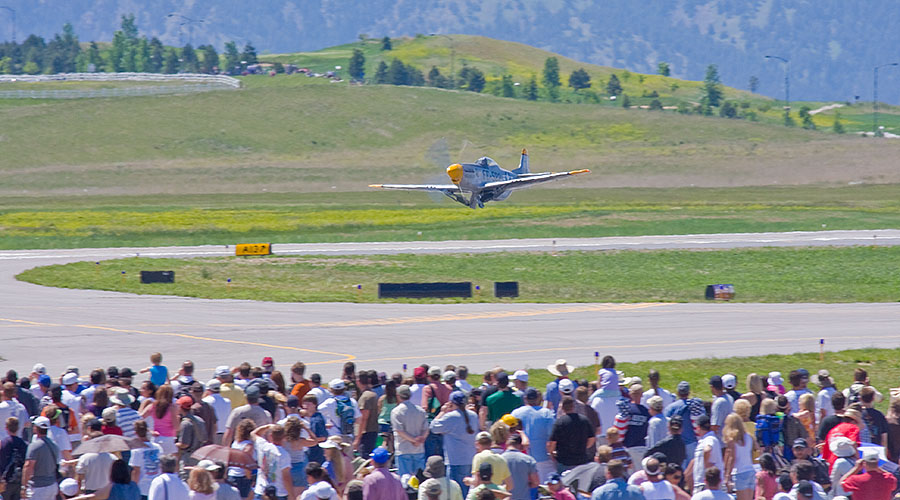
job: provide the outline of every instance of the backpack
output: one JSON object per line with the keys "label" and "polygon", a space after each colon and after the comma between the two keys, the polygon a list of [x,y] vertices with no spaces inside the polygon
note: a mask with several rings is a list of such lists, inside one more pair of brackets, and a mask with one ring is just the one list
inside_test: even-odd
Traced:
{"label": "backpack", "polygon": [[10,460],[5,470],[0,471],[0,478],[7,483],[21,483],[22,474],[22,470],[24,466],[27,448],[27,444],[21,439],[11,436],[10,438],[13,440]]}
{"label": "backpack", "polygon": [[781,419],[776,415],[758,415],[756,421],[756,438],[761,447],[770,447],[778,445],[781,432]]}
{"label": "backpack", "polygon": [[339,421],[340,433],[344,435],[352,435],[353,433],[355,421],[355,413],[354,408],[348,397],[343,395],[335,397],[336,407],[336,414]]}
{"label": "backpack", "polygon": [[860,384],[853,383],[848,389],[848,396],[846,406],[856,403],[860,403],[860,392],[864,385]]}

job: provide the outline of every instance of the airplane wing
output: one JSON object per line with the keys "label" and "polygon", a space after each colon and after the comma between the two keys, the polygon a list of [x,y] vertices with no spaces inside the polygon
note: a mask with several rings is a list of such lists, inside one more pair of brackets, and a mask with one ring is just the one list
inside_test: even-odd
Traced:
{"label": "airplane wing", "polygon": [[530,186],[530,185],[549,181],[569,176],[591,172],[587,169],[565,172],[549,173],[533,174],[525,176],[521,176],[516,179],[486,183],[484,189],[495,188],[516,189]]}
{"label": "airplane wing", "polygon": [[411,184],[372,184],[368,187],[375,188],[405,190],[417,190],[432,191],[453,192],[457,193],[461,191],[458,186],[451,184],[440,185],[440,184],[419,185]]}

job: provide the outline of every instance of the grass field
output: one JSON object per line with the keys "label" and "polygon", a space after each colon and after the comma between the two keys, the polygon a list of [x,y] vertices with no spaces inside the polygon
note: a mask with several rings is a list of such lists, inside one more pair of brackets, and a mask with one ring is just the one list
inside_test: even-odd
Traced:
{"label": "grass field", "polygon": [[[634,251],[433,255],[327,256],[281,256],[246,258],[153,259],[139,258],[49,266],[24,271],[18,279],[48,286],[100,289],[135,293],[295,302],[343,301],[348,302],[376,302],[378,282],[470,281],[484,290],[471,300],[483,302],[499,301],[492,296],[492,281],[519,281],[521,302],[703,302],[706,284],[727,283],[735,285],[738,302],[886,302],[900,300],[900,271],[895,264],[900,258],[900,247],[855,247],[847,248],[767,249],[746,249],[723,251]],[[177,283],[141,285],[138,279],[140,270],[175,270]],[[428,302],[460,301],[452,299],[435,299]]]}
{"label": "grass field", "polygon": [[[785,379],[790,371],[803,367],[815,375],[820,369],[828,369],[839,390],[848,387],[852,381],[853,372],[856,367],[867,370],[871,384],[885,395],[884,401],[874,406],[886,413],[889,401],[888,389],[897,386],[900,379],[900,367],[896,362],[900,349],[855,349],[832,352],[826,352],[824,361],[820,361],[818,353],[773,354],[765,356],[744,357],[700,358],[672,361],[647,361],[635,363],[617,363],[616,369],[622,371],[628,376],[640,376],[647,388],[647,374],[652,367],[661,373],[661,386],[674,393],[679,380],[687,380],[691,385],[693,396],[706,400],[712,399],[708,383],[710,375],[732,373],[737,376],[739,392],[746,392],[745,377],[752,372],[765,377],[770,371],[780,371]],[[528,384],[542,389],[555,378],[545,369],[531,369]],[[579,380],[586,379],[590,381],[596,380],[597,366],[584,366],[577,369],[572,377]],[[468,381],[474,384],[475,380],[480,380],[476,373]],[[819,388],[811,383],[809,389],[817,393]],[[785,382],[786,388],[790,389],[789,383]]]}
{"label": "grass field", "polygon": [[76,197],[54,199],[12,198],[4,200],[7,209],[0,213],[0,249],[229,244],[245,241],[310,242],[485,239],[532,237],[563,237],[848,229],[879,229],[900,227],[900,187],[891,185],[860,186],[837,188],[796,187],[705,189],[535,189],[515,194],[510,201],[488,205],[486,209],[472,210],[448,201],[436,205],[423,193],[387,192],[252,196]]}

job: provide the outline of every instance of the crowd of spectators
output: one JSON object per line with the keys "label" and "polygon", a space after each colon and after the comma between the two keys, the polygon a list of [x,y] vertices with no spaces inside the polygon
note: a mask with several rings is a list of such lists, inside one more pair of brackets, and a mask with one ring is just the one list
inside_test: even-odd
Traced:
{"label": "crowd of spectators", "polygon": [[[258,365],[217,366],[209,380],[197,380],[194,363],[185,360],[175,374],[170,372],[156,352],[145,369],[94,369],[84,378],[74,365],[53,377],[41,363],[26,377],[9,370],[0,389],[0,495],[3,500],[325,500],[488,500],[492,499],[617,500],[888,500],[894,497],[900,440],[900,389],[892,391],[887,417],[873,406],[885,397],[870,384],[865,370],[856,369],[853,383],[841,392],[825,369],[812,376],[803,368],[790,372],[786,382],[779,372],[746,375],[746,392],[739,392],[736,374],[711,375],[707,387],[693,389],[683,380],[671,392],[660,385],[661,373],[650,369],[646,380],[617,371],[614,358],[606,355],[594,381],[572,379],[573,368],[562,358],[546,368],[556,378],[540,390],[529,384],[529,372],[494,369],[473,385],[466,366],[417,366],[409,377],[356,369],[354,363],[345,363],[342,376],[323,385],[320,374],[307,376],[303,362],[294,363],[286,373],[277,370],[270,356]],[[126,450],[102,451],[106,441],[126,442]]]}

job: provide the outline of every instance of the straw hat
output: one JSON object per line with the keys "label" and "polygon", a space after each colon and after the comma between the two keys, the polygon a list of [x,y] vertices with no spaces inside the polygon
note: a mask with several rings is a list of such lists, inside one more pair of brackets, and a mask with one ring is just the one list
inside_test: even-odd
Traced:
{"label": "straw hat", "polygon": [[547,368],[550,373],[556,376],[567,376],[576,369],[567,363],[565,359],[559,359],[553,364],[548,366]]}

